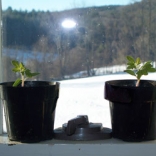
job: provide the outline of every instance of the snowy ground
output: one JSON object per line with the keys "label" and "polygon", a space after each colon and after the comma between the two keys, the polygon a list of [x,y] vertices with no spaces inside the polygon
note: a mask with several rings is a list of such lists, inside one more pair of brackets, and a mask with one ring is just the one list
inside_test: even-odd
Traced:
{"label": "snowy ground", "polygon": [[[104,99],[104,85],[105,81],[109,80],[120,79],[134,79],[134,77],[127,74],[112,74],[110,75],[100,76],[88,78],[77,79],[71,80],[61,81],[60,93],[59,98],[57,103],[56,112],[55,123],[54,128],[61,127],[63,123],[65,123],[69,120],[76,117],[78,115],[88,115],[89,121],[95,123],[102,123],[104,127],[111,127],[110,116],[109,106],[109,102],[108,101]],[[147,79],[156,80],[156,74],[149,74],[148,76],[141,78],[143,79]],[[6,128],[4,123],[4,131],[6,131]]]}

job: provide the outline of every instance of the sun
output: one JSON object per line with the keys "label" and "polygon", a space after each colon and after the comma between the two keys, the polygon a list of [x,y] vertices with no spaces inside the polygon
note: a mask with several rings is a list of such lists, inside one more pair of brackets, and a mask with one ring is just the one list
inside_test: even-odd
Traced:
{"label": "sun", "polygon": [[76,26],[76,22],[74,20],[70,19],[65,19],[62,23],[62,27],[67,28],[74,28]]}

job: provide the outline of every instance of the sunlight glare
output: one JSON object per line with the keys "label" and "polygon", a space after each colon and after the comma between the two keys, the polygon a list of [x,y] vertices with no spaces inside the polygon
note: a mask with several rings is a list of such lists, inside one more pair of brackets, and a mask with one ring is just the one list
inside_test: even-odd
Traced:
{"label": "sunlight glare", "polygon": [[74,28],[76,26],[76,22],[75,21],[70,19],[67,19],[62,22],[62,26],[65,28]]}

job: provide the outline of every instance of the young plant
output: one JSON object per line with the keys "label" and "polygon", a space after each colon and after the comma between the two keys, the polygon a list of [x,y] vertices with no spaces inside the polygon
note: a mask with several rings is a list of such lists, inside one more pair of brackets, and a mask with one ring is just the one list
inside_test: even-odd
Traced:
{"label": "young plant", "polygon": [[15,60],[13,60],[12,63],[12,65],[15,67],[11,70],[16,73],[16,72],[20,73],[21,77],[21,78],[16,79],[16,80],[13,85],[15,87],[19,85],[21,82],[21,86],[24,87],[24,81],[25,83],[26,79],[31,78],[34,76],[39,75],[39,73],[31,73],[30,69],[27,69],[22,62],[19,62]]}
{"label": "young plant", "polygon": [[127,56],[128,63],[127,61],[127,67],[125,71],[123,72],[126,72],[130,74],[131,75],[135,76],[137,79],[136,87],[137,86],[138,88],[140,81],[141,77],[144,75],[148,75],[149,72],[156,72],[156,71],[155,67],[154,69],[151,63],[151,61],[149,61],[142,63],[140,58],[138,58],[140,57],[136,58],[136,60],[131,56]]}

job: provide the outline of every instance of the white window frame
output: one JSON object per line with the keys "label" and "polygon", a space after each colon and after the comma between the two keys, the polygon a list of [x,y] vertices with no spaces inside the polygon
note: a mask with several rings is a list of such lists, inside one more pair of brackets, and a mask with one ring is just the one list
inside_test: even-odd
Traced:
{"label": "white window frame", "polygon": [[[0,1],[0,82],[2,82],[2,5],[1,0]],[[0,99],[0,134],[4,133],[3,132],[3,111],[2,102]]]}

